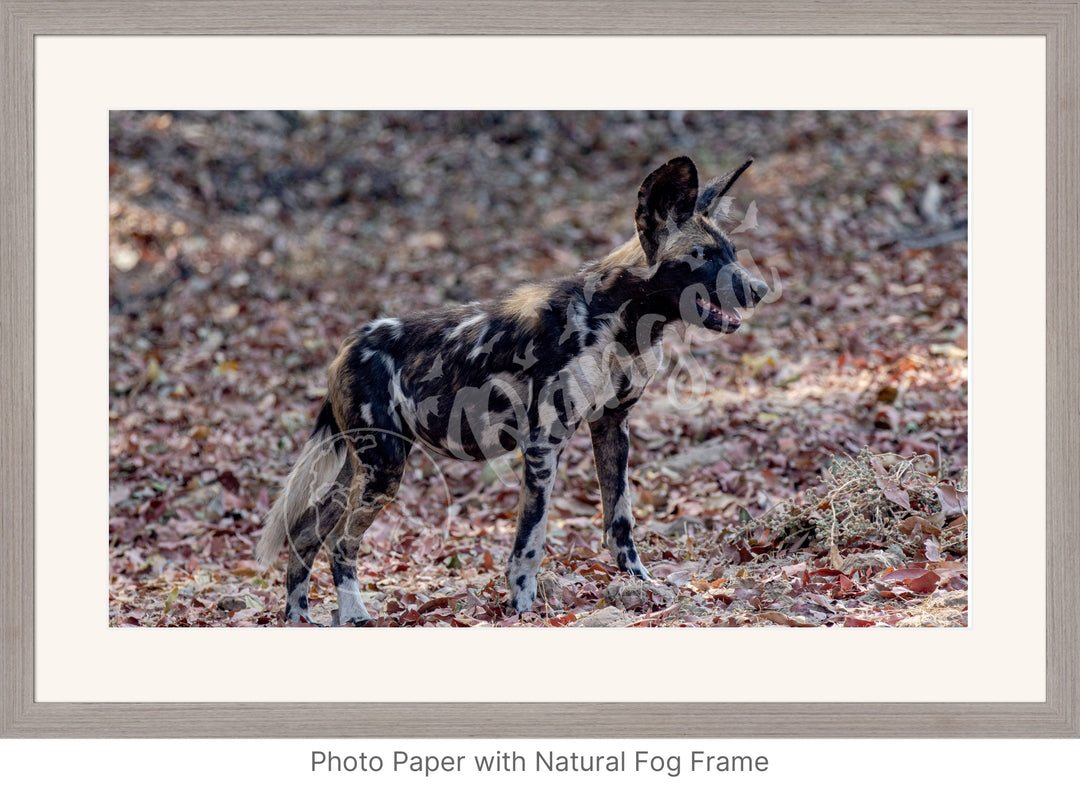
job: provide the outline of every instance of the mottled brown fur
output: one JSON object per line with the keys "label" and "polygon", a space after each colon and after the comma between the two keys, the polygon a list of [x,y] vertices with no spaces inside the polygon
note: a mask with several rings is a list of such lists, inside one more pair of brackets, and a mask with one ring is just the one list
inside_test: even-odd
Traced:
{"label": "mottled brown fur", "polygon": [[348,365],[348,360],[358,340],[355,335],[350,335],[343,343],[328,370],[328,389],[327,398],[339,427],[348,428],[353,426],[349,412],[353,404],[353,383],[355,376],[355,370]]}

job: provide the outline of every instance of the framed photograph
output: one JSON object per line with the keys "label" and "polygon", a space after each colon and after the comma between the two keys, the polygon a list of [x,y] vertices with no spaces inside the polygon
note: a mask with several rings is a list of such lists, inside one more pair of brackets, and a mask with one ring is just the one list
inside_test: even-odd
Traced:
{"label": "framed photograph", "polygon": [[812,14],[788,3],[535,4],[361,3],[67,4],[4,2],[2,305],[3,563],[3,736],[372,737],[1077,737],[1077,514],[1076,335],[1070,332],[1077,240],[1076,4],[1027,4],[826,4]]}

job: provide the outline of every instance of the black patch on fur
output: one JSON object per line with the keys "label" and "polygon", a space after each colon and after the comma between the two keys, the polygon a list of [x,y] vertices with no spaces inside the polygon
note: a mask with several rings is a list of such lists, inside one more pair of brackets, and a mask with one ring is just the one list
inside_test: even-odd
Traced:
{"label": "black patch on fur", "polygon": [[629,520],[625,517],[619,517],[611,523],[610,530],[611,536],[622,546],[626,540],[630,538],[631,528]]}

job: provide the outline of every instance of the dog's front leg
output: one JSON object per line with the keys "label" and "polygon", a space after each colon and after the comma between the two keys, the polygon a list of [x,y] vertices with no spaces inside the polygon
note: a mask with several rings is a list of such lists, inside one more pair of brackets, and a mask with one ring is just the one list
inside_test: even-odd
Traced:
{"label": "dog's front leg", "polygon": [[524,449],[524,468],[518,514],[517,530],[513,549],[507,567],[507,576],[510,588],[510,604],[516,612],[521,613],[531,608],[536,596],[536,579],[544,550],[549,499],[562,446],[538,445],[530,445]]}
{"label": "dog's front leg", "polygon": [[651,579],[640,559],[632,537],[634,520],[631,508],[628,474],[629,432],[627,411],[616,411],[590,423],[595,463],[602,496],[604,529],[604,543],[611,553],[620,569],[645,580]]}

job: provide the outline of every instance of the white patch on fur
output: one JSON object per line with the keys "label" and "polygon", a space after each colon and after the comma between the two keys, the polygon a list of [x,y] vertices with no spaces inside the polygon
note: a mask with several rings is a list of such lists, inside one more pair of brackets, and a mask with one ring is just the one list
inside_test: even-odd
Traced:
{"label": "white patch on fur", "polygon": [[392,376],[397,373],[398,365],[394,358],[385,352],[380,352],[380,361],[388,373]]}
{"label": "white patch on fur", "polygon": [[560,344],[565,343],[572,334],[577,334],[579,347],[583,346],[589,331],[588,324],[588,309],[582,301],[572,301],[567,305],[566,314],[566,321],[563,332],[559,339]]}
{"label": "white patch on fur", "polygon": [[446,340],[449,341],[455,339],[463,333],[470,327],[487,319],[486,315],[481,312],[462,321],[447,333]]}
{"label": "white patch on fur", "polygon": [[416,418],[416,407],[414,397],[402,387],[401,373],[394,359],[387,354],[382,354],[382,361],[390,377],[389,390],[389,397],[387,405],[388,412],[397,430],[397,424],[396,420],[399,411],[405,418],[411,426]]}
{"label": "white patch on fur", "polygon": [[552,428],[558,420],[558,416],[556,410],[550,401],[542,400],[538,408],[538,420],[541,428],[548,429]]}
{"label": "white patch on fur", "polygon": [[365,403],[361,405],[360,410],[361,416],[363,420],[369,428],[373,425],[373,417],[371,405],[370,403]]}
{"label": "white patch on fur", "polygon": [[501,446],[500,441],[501,432],[505,430],[513,430],[507,426],[507,421],[514,417],[513,409],[500,412],[486,412],[482,418],[482,429],[479,440],[480,446],[486,457],[495,457],[505,452]]}
{"label": "white patch on fur", "polygon": [[349,578],[342,587],[337,588],[338,603],[337,624],[342,625],[354,621],[367,621],[371,618],[363,603],[357,579]]}
{"label": "white patch on fur", "polygon": [[374,321],[368,325],[368,331],[373,332],[380,328],[386,328],[390,329],[391,337],[395,339],[401,335],[402,331],[402,322],[396,318],[384,318]]}

